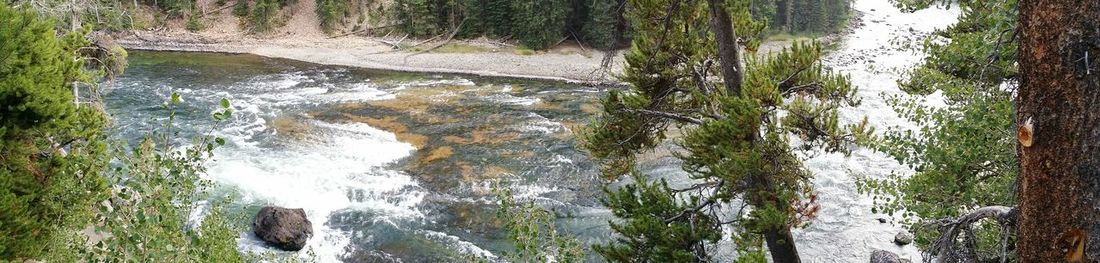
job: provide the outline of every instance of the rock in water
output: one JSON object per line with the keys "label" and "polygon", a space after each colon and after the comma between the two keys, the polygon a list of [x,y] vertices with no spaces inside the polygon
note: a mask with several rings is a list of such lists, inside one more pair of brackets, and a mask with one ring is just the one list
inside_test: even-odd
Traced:
{"label": "rock in water", "polygon": [[290,251],[296,251],[300,250],[305,246],[306,242],[312,235],[312,223],[307,219],[303,209],[291,209],[271,206],[267,206],[260,209],[253,222],[253,231],[260,239],[273,246],[280,249]]}
{"label": "rock in water", "polygon": [[871,254],[870,263],[910,263],[910,261],[906,259],[902,259],[896,254],[888,251],[882,250],[876,250]]}
{"label": "rock in water", "polygon": [[895,236],[894,241],[896,245],[902,246],[907,245],[913,242],[913,236],[905,230],[901,231]]}

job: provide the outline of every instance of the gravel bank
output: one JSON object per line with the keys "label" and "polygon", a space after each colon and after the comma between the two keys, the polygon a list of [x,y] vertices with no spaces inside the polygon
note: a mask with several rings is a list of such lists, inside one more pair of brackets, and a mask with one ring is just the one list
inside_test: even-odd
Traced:
{"label": "gravel bank", "polygon": [[[206,34],[151,32],[133,32],[118,38],[118,43],[128,49],[140,50],[245,53],[269,57],[290,59],[320,64],[413,72],[456,73],[500,77],[511,77],[560,81],[587,84],[594,84],[615,82],[613,75],[622,72],[623,62],[621,53],[615,56],[609,68],[605,70],[601,67],[604,56],[603,52],[567,46],[527,55],[514,52],[512,48],[498,47],[491,44],[473,41],[457,41],[462,45],[478,47],[478,52],[462,53],[431,52],[421,53],[395,50],[381,39],[353,36],[334,38],[305,37],[294,35],[278,36],[262,39],[239,35],[213,36]],[[421,46],[430,47],[435,45],[428,43]]]}

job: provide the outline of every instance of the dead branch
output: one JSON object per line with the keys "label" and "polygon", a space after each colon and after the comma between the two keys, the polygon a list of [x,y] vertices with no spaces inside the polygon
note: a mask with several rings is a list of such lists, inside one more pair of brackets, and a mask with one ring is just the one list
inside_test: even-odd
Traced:
{"label": "dead branch", "polygon": [[408,34],[405,34],[404,36],[395,42],[391,42],[384,40],[379,40],[379,42],[387,44],[392,46],[393,49],[400,49],[400,43],[402,43],[408,36]]}
{"label": "dead branch", "polygon": [[454,38],[460,31],[467,19],[465,17],[453,30],[446,40],[439,44],[427,49],[419,51],[415,53],[405,56],[405,61],[409,57],[429,52],[436,49],[441,47],[451,42]]}
{"label": "dead branch", "polygon": [[674,113],[642,109],[623,109],[623,111],[630,113],[641,114],[659,117],[684,123],[700,125],[704,122],[700,119],[692,117]]}
{"label": "dead branch", "polygon": [[[941,234],[933,243],[928,253],[935,253],[935,257],[926,257],[926,262],[979,262],[975,248],[976,237],[974,235],[972,225],[983,219],[995,219],[1003,229],[1003,234],[1007,234],[1007,229],[1014,228],[1016,220],[1016,208],[1001,206],[989,206],[980,208],[954,219],[943,219],[925,223],[924,226],[937,226]],[[963,235],[961,247],[959,235]],[[1007,242],[1007,239],[1002,239],[1002,242]]]}
{"label": "dead branch", "polygon": [[402,24],[393,24],[389,25],[376,27],[367,27],[359,30],[341,34],[328,37],[329,39],[342,37],[350,35],[358,34],[359,33],[373,31],[373,30],[387,28],[397,26]]}

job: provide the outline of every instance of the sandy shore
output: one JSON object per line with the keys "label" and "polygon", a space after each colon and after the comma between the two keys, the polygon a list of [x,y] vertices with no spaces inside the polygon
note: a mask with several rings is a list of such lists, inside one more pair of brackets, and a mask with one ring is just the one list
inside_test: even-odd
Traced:
{"label": "sandy shore", "polygon": [[[605,54],[599,51],[584,48],[574,45],[562,45],[551,50],[527,54],[516,52],[514,47],[475,40],[453,42],[464,47],[477,48],[474,52],[429,52],[421,53],[397,50],[379,38],[352,36],[336,37],[288,35],[282,38],[276,37],[260,39],[245,35],[237,36],[211,36],[207,33],[197,34],[182,32],[133,32],[119,37],[117,42],[127,49],[138,50],[244,53],[269,57],[290,59],[320,64],[346,66],[399,71],[471,74],[484,76],[509,77],[562,81],[585,84],[614,83],[613,75],[622,71],[623,63],[622,54],[617,54],[608,68],[601,67]],[[427,43],[420,46],[431,47],[438,44]],[[405,40],[411,44],[414,40]]]}
{"label": "sandy shore", "polygon": [[[185,31],[182,19],[172,20],[165,26],[149,30],[138,30],[115,35],[117,42],[127,49],[138,50],[208,52],[253,54],[267,57],[282,58],[321,64],[412,72],[453,73],[500,77],[509,77],[561,81],[586,84],[619,83],[614,76],[622,72],[625,61],[619,51],[605,64],[605,53],[578,45],[568,41],[546,51],[517,50],[515,46],[485,39],[465,40],[448,42],[461,48],[428,52],[408,51],[433,47],[443,44],[442,41],[426,42],[394,36],[389,38],[360,36],[353,34],[332,38],[320,30],[314,1],[298,1],[286,11],[289,16],[286,22],[269,35],[261,36],[250,34],[240,27],[240,19],[232,15],[228,8],[219,8],[215,0],[197,0],[197,4],[207,10],[216,10],[201,18],[205,28],[198,33]],[[790,40],[780,41],[765,41],[757,51],[762,54],[779,50],[789,45]],[[836,41],[842,33],[819,39],[824,42]],[[849,28],[854,28],[859,19],[858,14]],[[394,49],[398,42],[403,49]]]}

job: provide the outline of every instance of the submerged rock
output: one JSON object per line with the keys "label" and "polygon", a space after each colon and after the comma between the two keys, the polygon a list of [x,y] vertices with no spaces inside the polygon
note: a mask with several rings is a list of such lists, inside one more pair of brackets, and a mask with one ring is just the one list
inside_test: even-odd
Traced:
{"label": "submerged rock", "polygon": [[894,243],[900,246],[902,246],[910,244],[913,242],[913,238],[912,234],[908,233],[909,232],[902,230],[904,231],[899,231],[899,232],[896,236],[895,234]]}
{"label": "submerged rock", "polygon": [[311,222],[307,219],[303,209],[291,209],[271,206],[267,206],[260,209],[253,222],[253,232],[262,240],[268,244],[282,250],[293,251],[301,250],[313,233]]}
{"label": "submerged rock", "polygon": [[910,260],[900,258],[897,254],[888,251],[882,250],[875,250],[871,255],[870,259],[870,263],[910,263]]}

